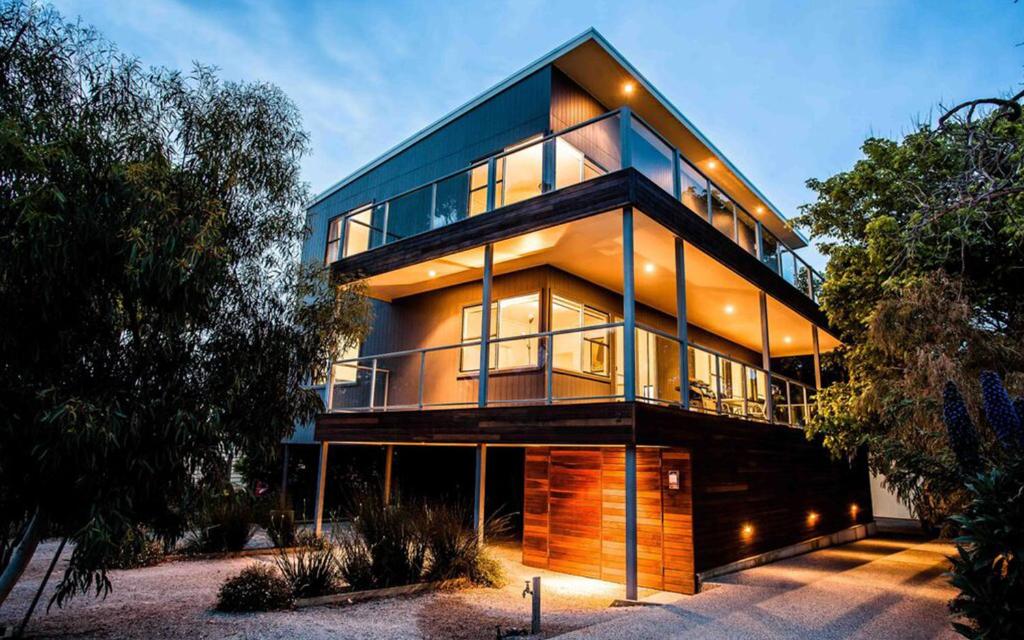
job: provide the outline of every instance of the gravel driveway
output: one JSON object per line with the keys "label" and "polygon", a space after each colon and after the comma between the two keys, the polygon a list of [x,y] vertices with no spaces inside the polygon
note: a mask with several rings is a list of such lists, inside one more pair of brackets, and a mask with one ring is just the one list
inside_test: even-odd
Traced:
{"label": "gravel driveway", "polygon": [[[111,573],[115,591],[104,600],[82,595],[64,608],[44,612],[45,599],[28,629],[29,637],[124,638],[373,638],[390,639],[417,638],[494,639],[496,627],[528,627],[530,602],[521,595],[524,578],[542,575],[545,638],[570,632],[569,638],[869,638],[956,638],[946,624],[945,604],[953,593],[941,575],[949,545],[875,538],[723,577],[698,596],[681,598],[657,593],[661,607],[608,608],[611,602],[622,595],[622,586],[522,567],[516,548],[497,548],[497,552],[510,574],[510,584],[502,589],[480,589],[420,595],[349,606],[333,606],[258,614],[221,614],[211,611],[219,584],[255,559],[168,562],[155,567]],[[54,550],[54,542],[42,545],[24,577],[0,613],[0,625],[15,622],[26,608]]]}

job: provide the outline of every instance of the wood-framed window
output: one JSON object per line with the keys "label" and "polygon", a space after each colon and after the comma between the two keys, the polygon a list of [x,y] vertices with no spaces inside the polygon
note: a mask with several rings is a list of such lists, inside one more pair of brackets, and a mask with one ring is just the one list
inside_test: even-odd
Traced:
{"label": "wood-framed window", "polygon": [[553,341],[552,366],[557,369],[606,377],[610,374],[609,350],[610,342],[610,330],[606,328],[585,330],[588,327],[609,324],[609,314],[557,295],[551,295],[551,330],[580,329],[580,331],[555,335]]}
{"label": "wood-framed window", "polygon": [[[489,339],[529,336],[538,333],[540,294],[537,292],[503,299],[491,303]],[[528,337],[520,340],[511,340],[490,344],[489,361],[489,370],[506,370],[536,367],[538,363],[538,337]],[[462,308],[462,343],[480,340],[482,305],[475,305]],[[479,344],[460,348],[460,372],[474,372],[479,370],[480,349]]]}
{"label": "wood-framed window", "polygon": [[325,256],[325,265],[329,265],[338,260],[340,255],[341,240],[344,216],[337,216],[328,222],[327,240]]}

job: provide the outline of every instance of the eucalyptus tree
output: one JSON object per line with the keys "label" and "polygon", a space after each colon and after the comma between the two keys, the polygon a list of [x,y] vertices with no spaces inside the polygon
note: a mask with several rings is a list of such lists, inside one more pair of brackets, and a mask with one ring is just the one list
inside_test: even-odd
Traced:
{"label": "eucalyptus tree", "polygon": [[307,190],[300,178],[300,160],[309,148],[296,106],[277,88],[268,84],[222,82],[214,69],[198,65],[188,72],[144,68],[89,29],[67,21],[52,10],[18,1],[0,6],[0,520],[11,540],[1,552],[0,603],[6,598],[44,534],[64,538],[73,551],[56,593],[58,604],[77,592],[110,590],[105,568],[125,533],[139,524],[162,536],[179,534],[199,484],[222,477],[228,453],[265,451],[323,405],[304,385],[315,367],[366,332],[368,307],[359,287],[329,282],[319,268],[298,266]]}

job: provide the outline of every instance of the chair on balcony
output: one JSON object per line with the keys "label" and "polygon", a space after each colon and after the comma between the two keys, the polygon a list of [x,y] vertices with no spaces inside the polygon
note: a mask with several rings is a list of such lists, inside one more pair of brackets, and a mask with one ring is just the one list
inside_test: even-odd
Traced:
{"label": "chair on balcony", "polygon": [[690,390],[690,395],[689,408],[693,410],[712,413],[718,412],[718,401],[716,392],[706,383],[700,380],[691,380],[689,384]]}

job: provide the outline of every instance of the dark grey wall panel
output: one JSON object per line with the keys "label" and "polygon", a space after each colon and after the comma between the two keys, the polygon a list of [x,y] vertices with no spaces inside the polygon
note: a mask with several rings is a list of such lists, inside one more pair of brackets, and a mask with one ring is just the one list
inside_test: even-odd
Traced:
{"label": "dark grey wall panel", "polygon": [[352,182],[311,207],[307,217],[312,232],[304,244],[303,260],[317,262],[323,260],[327,223],[330,218],[370,201],[380,201],[468,166],[473,162],[533,135],[546,133],[550,121],[551,67],[545,67],[498,94]]}

